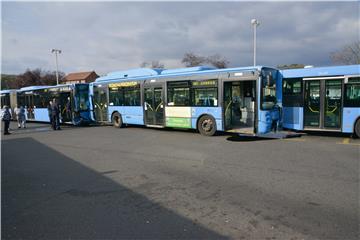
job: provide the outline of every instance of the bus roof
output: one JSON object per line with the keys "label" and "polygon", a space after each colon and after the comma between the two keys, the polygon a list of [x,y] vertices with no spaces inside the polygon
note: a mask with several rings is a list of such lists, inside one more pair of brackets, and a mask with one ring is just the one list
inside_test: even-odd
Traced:
{"label": "bus roof", "polygon": [[[237,68],[224,68],[220,69],[212,67],[206,66],[199,66],[195,67],[172,69],[161,70],[157,69],[134,69],[110,73],[95,80],[96,83],[100,83],[110,81],[116,81],[139,80],[145,80],[151,77],[158,78],[172,76],[187,76],[196,74],[219,73],[223,72],[246,71],[252,71],[256,70],[260,71],[264,66],[239,67]],[[151,74],[146,75],[147,72]],[[265,68],[270,68],[269,66]],[[150,71],[152,70],[156,72]],[[134,74],[127,74],[132,73]],[[151,70],[147,71],[146,70]]]}
{"label": "bus roof", "polygon": [[38,90],[50,88],[65,87],[69,86],[70,85],[72,84],[58,84],[60,85],[55,85],[49,86],[45,85],[37,86],[32,86],[24,87],[16,91],[29,91]]}
{"label": "bus roof", "polygon": [[360,75],[360,65],[346,65],[344,66],[340,66],[318,67],[305,68],[297,69],[288,69],[282,70],[280,71],[283,77],[284,78],[288,78],[307,77],[328,76],[332,76],[353,75]]}
{"label": "bus roof", "polygon": [[5,90],[0,90],[0,94],[5,94],[13,92],[16,92],[16,89],[7,89]]}

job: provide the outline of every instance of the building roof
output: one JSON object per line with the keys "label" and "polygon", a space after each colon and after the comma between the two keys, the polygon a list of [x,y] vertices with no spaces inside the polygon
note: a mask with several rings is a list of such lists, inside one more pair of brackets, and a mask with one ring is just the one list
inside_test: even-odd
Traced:
{"label": "building roof", "polygon": [[87,79],[90,75],[94,73],[97,74],[93,71],[89,71],[91,72],[85,72],[69,73],[69,74],[65,76],[63,80],[67,81],[71,81],[82,80]]}

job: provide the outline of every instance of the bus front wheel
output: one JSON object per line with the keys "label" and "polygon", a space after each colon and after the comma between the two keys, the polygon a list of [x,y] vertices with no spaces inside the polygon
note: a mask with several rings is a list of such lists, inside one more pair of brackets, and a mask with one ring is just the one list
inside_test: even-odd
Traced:
{"label": "bus front wheel", "polygon": [[117,128],[121,128],[123,125],[122,119],[120,114],[117,112],[115,112],[112,116],[112,120],[113,126]]}
{"label": "bus front wheel", "polygon": [[360,119],[358,119],[355,124],[354,131],[355,137],[360,138]]}
{"label": "bus front wheel", "polygon": [[215,119],[211,116],[207,115],[205,115],[201,117],[198,122],[197,127],[201,135],[208,136],[213,136],[216,132],[216,123]]}

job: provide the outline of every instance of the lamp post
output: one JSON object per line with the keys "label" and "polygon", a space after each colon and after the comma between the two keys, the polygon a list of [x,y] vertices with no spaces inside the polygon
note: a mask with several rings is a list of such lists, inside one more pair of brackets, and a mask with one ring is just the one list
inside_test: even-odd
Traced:
{"label": "lamp post", "polygon": [[252,18],[251,23],[254,28],[254,40],[253,38],[254,44],[254,52],[253,55],[254,53],[253,57],[254,61],[254,66],[256,66],[256,30],[258,25],[259,27],[260,23],[257,19],[253,19]]}
{"label": "lamp post", "polygon": [[52,48],[51,53],[55,53],[56,67],[56,77],[57,85],[59,84],[59,80],[58,67],[58,54],[62,53],[61,52],[61,50],[57,49],[53,49]]}

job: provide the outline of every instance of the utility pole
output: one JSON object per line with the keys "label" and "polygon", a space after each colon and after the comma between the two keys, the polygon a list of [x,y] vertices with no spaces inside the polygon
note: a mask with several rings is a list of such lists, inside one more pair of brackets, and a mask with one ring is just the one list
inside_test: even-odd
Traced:
{"label": "utility pole", "polygon": [[254,44],[253,42],[254,48],[254,53],[253,57],[254,61],[254,66],[256,66],[256,30],[258,25],[259,27],[260,23],[257,19],[252,19],[251,22],[252,26],[253,24],[254,30],[254,39],[253,37]]}
{"label": "utility pole", "polygon": [[55,53],[56,67],[56,77],[57,85],[59,84],[59,80],[58,67],[58,54],[62,53],[61,52],[61,50],[57,49],[53,49],[52,48],[51,53]]}

